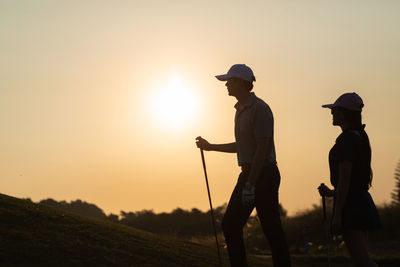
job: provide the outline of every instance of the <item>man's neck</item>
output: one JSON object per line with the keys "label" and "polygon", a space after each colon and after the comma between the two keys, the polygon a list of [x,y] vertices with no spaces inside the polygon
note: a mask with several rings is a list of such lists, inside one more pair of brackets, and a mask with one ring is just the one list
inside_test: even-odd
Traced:
{"label": "man's neck", "polygon": [[252,93],[248,91],[244,91],[241,93],[236,96],[235,96],[238,101],[239,104],[245,103],[248,98],[251,94]]}
{"label": "man's neck", "polygon": [[347,123],[345,122],[340,125],[340,126],[342,130],[342,132],[343,132],[348,129],[356,129],[357,127],[357,126],[351,123]]}

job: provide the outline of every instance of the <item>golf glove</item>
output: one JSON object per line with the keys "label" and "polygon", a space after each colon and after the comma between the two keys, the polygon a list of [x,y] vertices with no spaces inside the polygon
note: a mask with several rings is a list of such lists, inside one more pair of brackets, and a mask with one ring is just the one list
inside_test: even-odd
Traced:
{"label": "golf glove", "polygon": [[248,182],[246,182],[243,188],[242,193],[242,202],[244,206],[249,208],[253,208],[255,204],[255,186]]}

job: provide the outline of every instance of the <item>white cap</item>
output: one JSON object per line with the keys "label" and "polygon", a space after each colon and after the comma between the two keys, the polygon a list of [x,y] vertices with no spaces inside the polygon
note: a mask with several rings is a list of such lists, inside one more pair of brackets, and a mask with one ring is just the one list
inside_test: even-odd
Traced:
{"label": "white cap", "polygon": [[361,112],[362,109],[364,105],[362,100],[360,96],[357,94],[353,92],[354,93],[347,93],[343,94],[332,104],[328,104],[322,105],[322,107],[331,109],[335,107],[340,107],[349,110],[357,111]]}
{"label": "white cap", "polygon": [[230,78],[238,78],[251,82],[256,81],[253,72],[250,67],[249,67],[244,64],[234,64],[229,70],[227,74],[219,75],[215,76],[218,80],[223,81],[225,81],[229,79]]}

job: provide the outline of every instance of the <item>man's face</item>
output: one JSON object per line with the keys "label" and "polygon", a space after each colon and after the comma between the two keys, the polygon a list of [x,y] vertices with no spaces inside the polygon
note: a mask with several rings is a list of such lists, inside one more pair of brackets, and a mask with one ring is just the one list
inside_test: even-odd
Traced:
{"label": "man's face", "polygon": [[225,84],[228,90],[228,94],[231,96],[237,96],[239,91],[240,89],[241,91],[242,84],[241,80],[237,78],[229,78]]}

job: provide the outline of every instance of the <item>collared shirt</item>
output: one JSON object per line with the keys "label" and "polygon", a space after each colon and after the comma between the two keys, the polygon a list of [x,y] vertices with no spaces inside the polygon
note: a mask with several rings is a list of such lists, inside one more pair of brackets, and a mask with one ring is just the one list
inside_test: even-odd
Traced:
{"label": "collared shirt", "polygon": [[236,111],[235,116],[235,137],[236,141],[238,165],[243,166],[252,163],[257,147],[256,139],[267,137],[271,138],[271,144],[267,153],[267,160],[272,163],[276,164],[276,156],[273,136],[274,132],[273,128],[274,124],[273,114],[270,108],[263,100],[259,98],[253,93],[251,93],[244,103],[236,103],[235,106]]}

